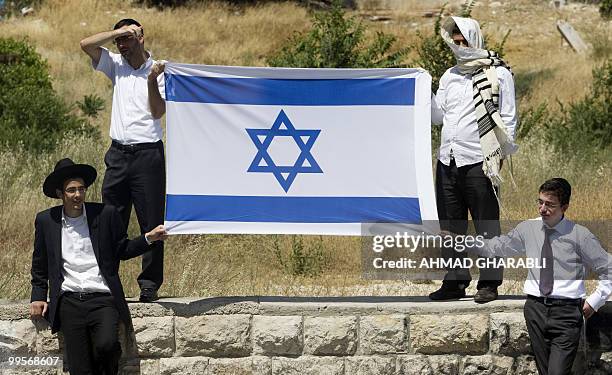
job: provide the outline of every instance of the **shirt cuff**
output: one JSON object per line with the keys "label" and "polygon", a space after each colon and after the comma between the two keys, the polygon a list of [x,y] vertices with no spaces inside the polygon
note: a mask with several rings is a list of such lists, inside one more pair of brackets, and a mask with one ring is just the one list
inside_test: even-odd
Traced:
{"label": "shirt cuff", "polygon": [[602,299],[601,298],[597,293],[592,293],[586,300],[587,303],[597,312],[599,308],[604,305],[606,301]]}
{"label": "shirt cuff", "polygon": [[143,235],[144,238],[147,244],[147,245],[151,245],[153,242],[154,241],[150,241],[147,237],[146,235]]}

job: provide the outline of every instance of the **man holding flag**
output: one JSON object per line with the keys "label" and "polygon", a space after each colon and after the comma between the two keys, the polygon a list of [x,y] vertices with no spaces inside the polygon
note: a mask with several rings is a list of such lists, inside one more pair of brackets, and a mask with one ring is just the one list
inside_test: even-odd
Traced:
{"label": "man holding flag", "polygon": [[[165,112],[165,103],[160,93],[163,92],[163,76],[158,77],[163,68],[155,64],[150,52],[144,50],[144,29],[138,21],[131,19],[121,19],[111,31],[104,31],[84,39],[80,43],[81,48],[90,57],[95,70],[103,72],[113,83],[113,99],[110,130],[112,141],[111,146],[105,156],[105,163],[107,167],[102,186],[102,198],[105,203],[117,207],[127,228],[130,218],[132,205],[134,204],[141,232],[144,233],[163,222],[165,190],[165,163],[162,139],[161,118]],[[157,243],[158,250],[143,255],[141,274],[137,277],[141,291],[140,302],[150,302],[157,299],[157,292],[163,281],[163,243]],[[102,46],[112,41],[121,54],[111,52]]]}

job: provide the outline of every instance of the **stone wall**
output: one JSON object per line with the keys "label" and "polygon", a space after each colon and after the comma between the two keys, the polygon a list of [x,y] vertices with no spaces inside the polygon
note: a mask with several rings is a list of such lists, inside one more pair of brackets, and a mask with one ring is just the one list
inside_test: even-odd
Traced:
{"label": "stone wall", "polygon": [[[436,303],[417,297],[362,297],[330,298],[239,297],[199,299],[165,299],[153,304],[130,303],[135,332],[129,337],[122,335],[122,372],[128,374],[270,374],[278,375],[305,374],[443,374],[448,375],[471,374],[520,375],[537,374],[522,313],[523,299],[509,297],[484,305],[477,305],[471,300]],[[28,318],[27,302],[0,302],[0,362],[11,356],[61,356],[61,341],[43,325],[35,326]],[[608,303],[589,324],[586,342],[582,342],[579,355],[574,366],[577,374],[612,374],[612,303]],[[62,374],[59,368],[22,368],[3,369],[3,374],[25,373]]]}

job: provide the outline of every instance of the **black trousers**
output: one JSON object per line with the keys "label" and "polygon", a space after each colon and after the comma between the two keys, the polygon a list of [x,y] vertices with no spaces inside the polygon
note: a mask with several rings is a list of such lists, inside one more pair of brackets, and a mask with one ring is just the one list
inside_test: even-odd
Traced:
{"label": "black trousers", "polygon": [[[165,203],[165,164],[163,144],[160,140],[159,142],[150,144],[141,144],[133,146],[123,146],[113,143],[105,155],[106,170],[102,187],[102,198],[104,203],[115,206],[121,214],[127,230],[133,204],[135,209],[141,233],[145,233],[158,225],[163,224]],[[153,288],[157,290],[163,282],[163,242],[159,241],[154,244],[159,249],[147,252],[142,257],[142,273],[137,277],[140,288]]]}
{"label": "black trousers", "polygon": [[[501,233],[499,221],[499,207],[492,184],[483,172],[481,163],[457,167],[453,159],[449,167],[438,161],[436,171],[436,198],[438,215],[441,229],[458,234],[466,234],[468,227],[468,210],[473,220],[476,233],[487,238],[495,237]],[[465,268],[452,268],[448,270],[443,283],[455,288],[467,288],[472,279],[469,270]],[[480,270],[480,279],[477,285],[477,289],[488,287],[495,288],[502,284],[503,268],[485,268]],[[443,257],[453,259],[468,257],[467,252],[457,252],[452,249],[443,249]]]}
{"label": "black trousers", "polygon": [[583,322],[582,309],[580,305],[547,306],[540,302],[528,298],[524,306],[524,315],[528,330],[537,368],[540,375],[570,375],[573,363],[576,356]]}
{"label": "black trousers", "polygon": [[63,295],[60,299],[59,306],[60,330],[64,336],[64,357],[68,364],[70,375],[101,374],[117,374],[119,361],[121,354],[121,348],[118,338],[118,331],[119,313],[114,303],[113,296],[100,296],[85,300],[73,296]]}

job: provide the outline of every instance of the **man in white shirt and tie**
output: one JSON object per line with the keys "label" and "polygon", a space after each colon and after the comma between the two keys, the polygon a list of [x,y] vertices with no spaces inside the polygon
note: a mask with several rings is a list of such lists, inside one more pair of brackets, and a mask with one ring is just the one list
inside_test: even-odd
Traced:
{"label": "man in white shirt and tie", "polygon": [[[530,268],[524,286],[524,292],[528,298],[524,307],[524,314],[538,370],[541,375],[569,375],[576,355],[583,321],[583,316],[588,319],[603,305],[612,293],[612,256],[603,248],[598,240],[586,227],[576,224],[564,216],[569,206],[571,191],[571,185],[563,178],[553,178],[540,185],[537,202],[540,218],[522,222],[508,234],[486,240],[483,247],[471,249],[482,255],[490,257],[496,256],[509,257],[526,254],[528,258],[539,259],[542,268]],[[599,282],[595,291],[587,296],[584,281],[587,275],[587,267],[598,275]]]}
{"label": "man in white shirt and tie", "polygon": [[[500,234],[499,211],[497,192],[501,181],[499,174],[503,159],[517,150],[513,140],[517,120],[513,76],[505,62],[499,58],[495,52],[486,50],[478,22],[472,19],[459,17],[448,17],[441,28],[441,35],[457,59],[457,65],[447,70],[441,78],[438,90],[432,100],[432,123],[443,124],[436,173],[436,200],[441,229],[464,235],[468,227],[468,211],[473,221],[477,234],[489,238]],[[432,300],[447,300],[465,297],[465,291],[471,281],[470,269],[457,267],[448,269],[441,288],[429,295]],[[499,268],[480,269],[480,276],[474,300],[479,303],[490,302],[498,297],[497,289],[503,279],[503,269]],[[445,257],[462,258],[465,254],[459,254],[450,249],[445,249]]]}

